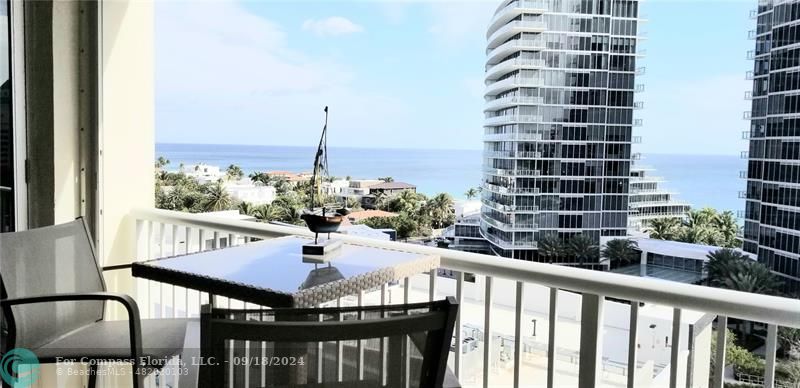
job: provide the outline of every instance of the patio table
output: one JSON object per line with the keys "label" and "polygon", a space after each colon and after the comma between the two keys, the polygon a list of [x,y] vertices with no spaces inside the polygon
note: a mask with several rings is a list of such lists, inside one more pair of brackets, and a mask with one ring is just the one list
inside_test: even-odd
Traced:
{"label": "patio table", "polygon": [[301,247],[312,239],[298,236],[288,236],[251,243],[244,245],[134,263],[132,267],[132,276],[148,279],[273,308],[284,307],[311,307],[343,297],[374,289],[388,283],[401,280],[413,275],[434,270],[439,267],[439,257],[396,250],[376,248],[346,243],[325,263],[313,262],[303,257]]}

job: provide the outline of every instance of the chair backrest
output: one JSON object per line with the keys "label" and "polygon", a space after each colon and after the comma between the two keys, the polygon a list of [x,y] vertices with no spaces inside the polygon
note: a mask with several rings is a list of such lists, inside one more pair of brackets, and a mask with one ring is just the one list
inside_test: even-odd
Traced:
{"label": "chair backrest", "polygon": [[[68,293],[105,291],[105,286],[100,269],[95,258],[94,249],[82,218],[68,223],[24,231],[0,234],[0,285],[4,298],[12,299],[42,295]],[[3,322],[8,328],[6,343],[17,347],[36,348],[63,334],[103,318],[104,301],[83,301],[76,302],[40,303],[14,306],[3,311]]]}
{"label": "chair backrest", "polygon": [[201,311],[201,356],[206,362],[200,368],[201,386],[220,388],[246,386],[245,378],[259,386],[279,386],[294,385],[351,387],[355,386],[440,387],[444,379],[458,305],[452,297],[441,301],[414,304],[332,308],[245,310],[211,308],[206,304]]}

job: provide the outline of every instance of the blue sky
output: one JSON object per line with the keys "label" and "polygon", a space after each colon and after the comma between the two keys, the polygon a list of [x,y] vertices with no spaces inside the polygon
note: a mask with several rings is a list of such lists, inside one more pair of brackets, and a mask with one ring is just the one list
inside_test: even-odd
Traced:
{"label": "blue sky", "polygon": [[[498,1],[357,1],[251,1],[161,1],[156,3],[156,136],[157,142],[229,144],[314,145],[321,129],[324,105],[330,105],[329,146],[481,149],[485,29]],[[754,45],[746,36],[756,23],[747,16],[756,1],[680,1],[654,0],[643,2],[642,12],[650,21],[645,25],[647,57],[640,63],[648,72],[636,82],[645,84],[646,91],[636,97],[646,108],[635,113],[645,124],[634,131],[644,139],[637,150],[647,153],[734,154],[747,147],[740,137],[748,124],[740,118],[749,105],[742,98],[749,85],[743,76],[752,64],[744,56]]]}

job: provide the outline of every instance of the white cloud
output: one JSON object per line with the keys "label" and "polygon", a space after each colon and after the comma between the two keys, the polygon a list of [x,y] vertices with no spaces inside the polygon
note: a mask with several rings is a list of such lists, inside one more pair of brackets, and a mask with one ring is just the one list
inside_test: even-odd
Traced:
{"label": "white cloud", "polygon": [[319,36],[335,36],[351,34],[361,32],[364,30],[362,26],[354,23],[347,18],[336,16],[326,18],[317,20],[315,19],[307,19],[302,25],[303,30],[309,31]]}
{"label": "white cloud", "polygon": [[235,144],[281,144],[314,145],[322,124],[322,106],[331,105],[331,145],[356,145],[384,138],[388,141],[401,141],[402,127],[410,125],[405,118],[413,116],[403,101],[373,87],[359,87],[354,70],[336,60],[325,56],[312,56],[289,47],[286,34],[280,25],[249,12],[237,3],[228,1],[187,2],[156,2],[156,109],[157,141],[164,142]]}

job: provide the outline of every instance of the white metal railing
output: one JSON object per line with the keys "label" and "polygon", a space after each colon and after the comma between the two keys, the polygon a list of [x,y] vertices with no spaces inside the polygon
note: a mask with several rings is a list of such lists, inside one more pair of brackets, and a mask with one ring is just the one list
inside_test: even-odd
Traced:
{"label": "white metal railing", "polygon": [[745,140],[746,140],[750,139],[751,135],[750,131],[749,130],[747,131],[743,131],[742,134],[742,139]]}
{"label": "white metal railing", "polygon": [[485,119],[485,125],[494,125],[498,124],[519,122],[520,123],[536,123],[542,121],[542,116],[536,115],[528,115],[517,114],[513,115],[505,115],[489,117]]}
{"label": "white metal railing", "polygon": [[752,71],[746,71],[745,78],[747,80],[753,80],[754,78],[754,72]]}
{"label": "white metal railing", "polygon": [[533,141],[542,140],[543,138],[542,133],[531,133],[509,132],[504,133],[490,134],[484,135],[484,140],[512,140]]}
{"label": "white metal railing", "polygon": [[532,67],[541,68],[545,67],[546,63],[544,59],[536,59],[514,58],[492,65],[487,65],[485,77],[488,79],[493,79],[502,73],[503,73],[520,68],[527,67]]}
{"label": "white metal railing", "polygon": [[530,50],[541,50],[545,49],[545,41],[538,39],[513,39],[498,46],[491,49],[487,49],[487,63],[494,63],[498,56],[506,57],[509,51]]}
{"label": "white metal railing", "polygon": [[486,95],[494,95],[511,88],[522,87],[536,87],[545,85],[542,77],[523,77],[516,75],[511,77],[488,84],[486,88]]}
{"label": "white metal railing", "polygon": [[490,110],[500,106],[521,105],[529,104],[534,105],[542,104],[544,100],[542,97],[518,96],[508,96],[488,101],[485,105],[485,110]]}
{"label": "white metal railing", "polygon": [[500,10],[496,12],[489,24],[490,26],[495,24],[499,20],[504,17],[505,17],[507,12],[512,9],[519,8],[539,10],[542,11],[547,10],[547,6],[545,1],[517,0],[510,3]]}
{"label": "white metal railing", "polygon": [[[530,289],[548,288],[550,314],[540,320],[547,325],[547,355],[557,355],[557,331],[571,322],[559,309],[562,299],[574,295],[560,290],[570,290],[581,294],[577,370],[577,387],[593,387],[599,384],[607,368],[602,359],[602,347],[604,308],[609,308],[607,298],[631,301],[628,333],[627,386],[634,387],[643,370],[639,369],[637,338],[649,333],[638,333],[641,303],[667,306],[672,309],[671,352],[668,367],[671,387],[684,386],[685,380],[679,381],[681,349],[676,344],[682,344],[681,316],[686,309],[717,316],[717,327],[727,327],[727,317],[750,320],[767,324],[767,350],[765,383],[773,385],[778,326],[800,327],[800,300],[755,294],[533,262],[412,244],[372,239],[349,235],[336,235],[344,242],[385,249],[395,249],[440,257],[442,267],[455,275],[455,279],[438,279],[434,270],[419,283],[409,277],[402,282],[403,296],[400,300],[407,301],[415,283],[422,287],[427,300],[443,294],[454,295],[459,303],[479,303],[484,309],[483,354],[475,368],[465,369],[463,352],[457,351],[450,357],[454,372],[459,378],[479,372],[483,387],[493,386],[500,360],[492,345],[507,315],[514,330],[513,357],[510,349],[502,347],[516,387],[520,384],[528,355],[523,344],[532,337],[524,331],[530,326],[523,318],[529,313],[523,307]],[[307,229],[155,209],[138,209],[129,214],[136,222],[137,259],[154,258],[232,245],[248,243],[253,239],[265,239],[289,235],[313,236]],[[148,282],[137,290],[136,297],[146,318],[194,315],[199,303],[208,302],[204,295],[164,284]],[[507,306],[493,296],[495,289],[507,296],[501,282],[510,282],[516,290],[513,303]],[[557,369],[556,357],[547,356],[547,386],[553,387]],[[462,310],[457,320],[456,343],[462,344],[467,310]],[[724,330],[717,330],[716,360],[720,360],[725,352]],[[722,387],[723,369],[718,367],[713,373],[714,387]],[[472,288],[471,297],[486,294],[488,298],[465,300],[465,288]],[[380,289],[380,303],[388,303],[386,286]],[[474,274],[476,284],[465,283],[464,273]],[[234,301],[218,301],[218,304],[242,305]],[[535,245],[534,241],[526,241],[527,246]]]}
{"label": "white metal railing", "polygon": [[517,28],[524,29],[528,29],[533,30],[532,32],[538,31],[542,31],[546,30],[546,24],[541,21],[532,21],[528,20],[526,21],[516,21],[508,23],[504,25],[496,30],[488,37],[487,42],[491,43],[496,41],[500,37],[510,32],[510,30]]}

